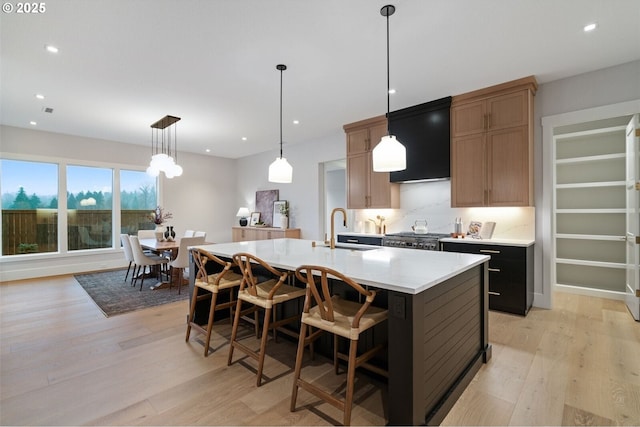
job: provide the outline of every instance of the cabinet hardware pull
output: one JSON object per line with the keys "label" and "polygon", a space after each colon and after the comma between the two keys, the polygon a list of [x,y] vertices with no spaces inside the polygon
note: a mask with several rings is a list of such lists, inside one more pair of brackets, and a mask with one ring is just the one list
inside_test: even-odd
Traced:
{"label": "cabinet hardware pull", "polygon": [[487,114],[487,129],[488,131],[491,127],[491,114],[489,114],[491,113]]}
{"label": "cabinet hardware pull", "polygon": [[499,254],[502,253],[498,250],[481,249],[480,250],[481,253],[486,253]]}
{"label": "cabinet hardware pull", "polygon": [[359,240],[355,239],[347,239],[346,242],[349,243],[359,243]]}
{"label": "cabinet hardware pull", "polygon": [[488,268],[488,271],[491,272],[499,272],[502,270],[493,268]]}
{"label": "cabinet hardware pull", "polygon": [[497,292],[488,291],[488,294],[491,295],[500,296],[501,294]]}

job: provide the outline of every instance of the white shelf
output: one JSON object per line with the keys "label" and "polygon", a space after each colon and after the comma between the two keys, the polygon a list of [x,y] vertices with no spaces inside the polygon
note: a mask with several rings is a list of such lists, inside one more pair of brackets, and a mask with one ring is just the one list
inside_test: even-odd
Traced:
{"label": "white shelf", "polygon": [[625,181],[609,181],[607,182],[590,182],[582,183],[560,184],[556,184],[556,189],[586,188],[609,187],[625,187],[626,185]]}
{"label": "white shelf", "polygon": [[576,259],[572,259],[556,258],[556,263],[559,264],[580,265],[582,266],[599,267],[619,269],[626,269],[626,264],[624,263],[605,262],[588,260]]}
{"label": "white shelf", "polygon": [[610,208],[608,209],[556,209],[555,212],[557,214],[573,214],[580,213],[607,214],[611,213],[616,214],[626,214],[626,208]]}
{"label": "white shelf", "polygon": [[625,159],[625,153],[617,153],[615,154],[611,154],[591,156],[580,157],[561,159],[556,159],[556,165],[572,164],[576,164],[594,162],[598,162],[611,160],[618,159]]}
{"label": "white shelf", "polygon": [[558,233],[556,235],[556,239],[562,239],[585,240],[589,240],[610,241],[625,241],[625,236],[604,235],[570,234],[566,234]]}
{"label": "white shelf", "polygon": [[553,266],[558,284],[563,282],[570,286],[600,292],[615,292],[623,289],[626,266],[624,260],[624,236],[617,233],[623,232],[626,214],[624,192],[626,185],[624,180],[625,154],[625,125],[554,136],[554,205],[553,209],[555,220],[553,232],[555,257]]}

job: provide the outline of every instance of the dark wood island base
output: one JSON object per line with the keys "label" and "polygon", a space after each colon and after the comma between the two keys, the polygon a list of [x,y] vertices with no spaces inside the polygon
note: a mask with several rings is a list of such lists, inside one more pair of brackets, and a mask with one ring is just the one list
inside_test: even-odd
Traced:
{"label": "dark wood island base", "polygon": [[491,359],[491,347],[488,341],[488,274],[486,262],[423,292],[413,295],[397,292],[389,292],[389,317],[388,324],[389,354],[388,407],[389,425],[439,425],[483,364]]}

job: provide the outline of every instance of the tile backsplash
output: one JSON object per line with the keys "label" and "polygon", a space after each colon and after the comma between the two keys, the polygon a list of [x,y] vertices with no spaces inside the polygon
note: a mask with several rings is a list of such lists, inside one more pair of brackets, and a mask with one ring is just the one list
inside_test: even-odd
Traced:
{"label": "tile backsplash", "polygon": [[376,219],[377,215],[384,216],[387,233],[409,231],[416,220],[426,220],[428,224],[428,231],[436,233],[449,233],[453,232],[456,217],[462,217],[465,231],[470,221],[496,222],[493,238],[518,239],[535,239],[535,208],[531,207],[471,208],[451,208],[451,184],[450,180],[401,184],[400,191],[400,209],[377,209],[351,210],[349,224],[353,225],[350,231],[368,233],[375,233],[375,224],[369,219]]}

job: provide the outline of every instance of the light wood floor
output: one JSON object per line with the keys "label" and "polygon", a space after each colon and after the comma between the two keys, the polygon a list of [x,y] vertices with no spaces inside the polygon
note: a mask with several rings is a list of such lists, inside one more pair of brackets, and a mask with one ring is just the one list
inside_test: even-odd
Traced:
{"label": "light wood floor", "polygon": [[[284,340],[269,344],[265,373],[271,380],[256,389],[252,359],[226,366],[230,326],[226,323],[217,326],[212,341],[213,354],[204,359],[201,341],[197,335],[187,344],[184,339],[187,305],[185,301],[109,318],[105,317],[71,276],[0,284],[0,424],[5,425],[323,425],[340,423],[340,412],[300,390],[297,412],[289,412],[294,345]],[[633,321],[622,302],[557,293],[554,310],[533,309],[526,318],[494,312],[490,313],[490,340],[493,346],[493,359],[481,369],[443,423],[447,425],[640,425],[640,324]],[[352,421],[353,425],[385,425],[386,386],[359,375]],[[343,376],[336,377],[329,362],[317,357],[302,374],[334,390],[343,390]]]}

